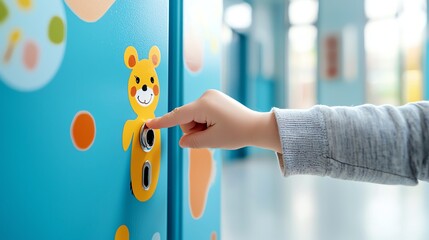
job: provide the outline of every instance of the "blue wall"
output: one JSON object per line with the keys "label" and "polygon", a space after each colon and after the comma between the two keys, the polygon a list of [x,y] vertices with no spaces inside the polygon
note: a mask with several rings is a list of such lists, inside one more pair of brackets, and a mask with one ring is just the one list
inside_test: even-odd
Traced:
{"label": "blue wall", "polygon": [[[365,20],[364,9],[364,1],[360,0],[352,0],[348,1],[340,0],[325,0],[319,2],[318,35],[318,46],[319,52],[318,61],[319,65],[318,74],[317,99],[319,104],[332,105],[355,105],[365,103],[365,76],[364,33]],[[340,65],[338,77],[334,79],[327,79],[323,73],[324,56],[323,56],[325,36],[334,35],[339,37],[340,54],[339,65]],[[351,59],[344,59],[342,55],[345,46],[344,39],[344,31],[346,27],[355,29],[357,34],[357,52],[356,58],[357,68],[355,77],[346,80],[344,77],[344,62]]]}

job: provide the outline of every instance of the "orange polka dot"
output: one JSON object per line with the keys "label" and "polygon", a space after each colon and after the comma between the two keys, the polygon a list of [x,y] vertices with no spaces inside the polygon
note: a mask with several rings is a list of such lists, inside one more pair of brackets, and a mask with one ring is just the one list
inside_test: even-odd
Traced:
{"label": "orange polka dot", "polygon": [[217,238],[217,233],[216,232],[212,232],[211,236],[211,240],[216,240]]}
{"label": "orange polka dot", "polygon": [[200,218],[203,214],[205,209],[206,204],[209,190],[210,186],[210,181],[212,177],[214,165],[214,160],[212,159],[212,155],[209,149],[190,149],[189,170],[189,203],[192,217],[196,219]]}
{"label": "orange polka dot", "polygon": [[89,112],[85,111],[79,111],[75,116],[72,122],[71,127],[71,137],[74,145],[78,150],[85,151],[89,149],[93,143],[95,138],[96,132],[96,128],[95,121],[93,117]]}
{"label": "orange polka dot", "polygon": [[187,32],[184,37],[184,47],[183,51],[184,57],[184,61],[189,71],[194,72],[194,73],[199,71],[202,69],[204,62],[204,43],[203,41],[192,28],[189,28],[185,30]]}
{"label": "orange polka dot", "polygon": [[115,236],[115,240],[129,240],[129,231],[126,225],[121,225],[117,230]]}

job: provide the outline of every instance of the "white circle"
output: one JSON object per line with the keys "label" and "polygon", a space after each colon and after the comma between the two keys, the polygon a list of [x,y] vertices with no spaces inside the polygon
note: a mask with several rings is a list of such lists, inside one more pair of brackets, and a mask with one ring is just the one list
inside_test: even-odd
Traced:
{"label": "white circle", "polygon": [[[20,91],[34,91],[43,87],[53,79],[62,62],[64,54],[66,42],[66,34],[64,32],[64,39],[61,43],[57,44],[52,43],[48,36],[49,26],[51,19],[55,16],[60,17],[64,24],[64,31],[66,32],[66,16],[62,1],[58,0],[52,1],[38,1],[34,3],[29,11],[24,11],[18,7],[15,1],[7,1],[4,3],[7,7],[9,11],[9,16],[0,29],[0,39],[6,43],[0,46],[0,80],[13,89]],[[34,42],[38,48],[38,58],[36,67],[30,70],[26,68],[23,60],[24,46],[29,41]],[[19,39],[14,45],[10,41],[11,33],[17,30],[21,33]],[[7,51],[11,52],[10,58],[5,59]]]}

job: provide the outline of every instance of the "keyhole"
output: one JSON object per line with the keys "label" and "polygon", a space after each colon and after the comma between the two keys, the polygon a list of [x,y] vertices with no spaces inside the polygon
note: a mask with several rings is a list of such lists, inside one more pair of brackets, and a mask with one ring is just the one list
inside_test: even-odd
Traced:
{"label": "keyhole", "polygon": [[149,190],[151,182],[151,166],[149,161],[147,160],[144,165],[143,168],[142,176],[143,186],[144,190]]}

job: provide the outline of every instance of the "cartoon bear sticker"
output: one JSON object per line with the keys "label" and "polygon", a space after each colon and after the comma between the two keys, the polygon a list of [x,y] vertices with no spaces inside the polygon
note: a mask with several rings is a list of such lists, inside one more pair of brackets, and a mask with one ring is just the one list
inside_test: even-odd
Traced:
{"label": "cartoon bear sticker", "polygon": [[161,151],[161,135],[159,129],[155,130],[145,128],[144,123],[149,119],[155,118],[155,110],[158,104],[160,93],[159,79],[155,69],[159,66],[161,58],[159,47],[154,46],[150,49],[148,59],[143,59],[139,60],[137,52],[133,46],[128,46],[124,53],[124,63],[131,71],[128,81],[128,97],[131,107],[137,115],[136,119],[132,120],[127,120],[124,126],[122,140],[124,152],[128,150],[131,143],[131,154],[130,175],[131,181],[130,186],[133,194],[138,200],[143,202],[149,200],[153,195],[157,185],[160,171]]}

